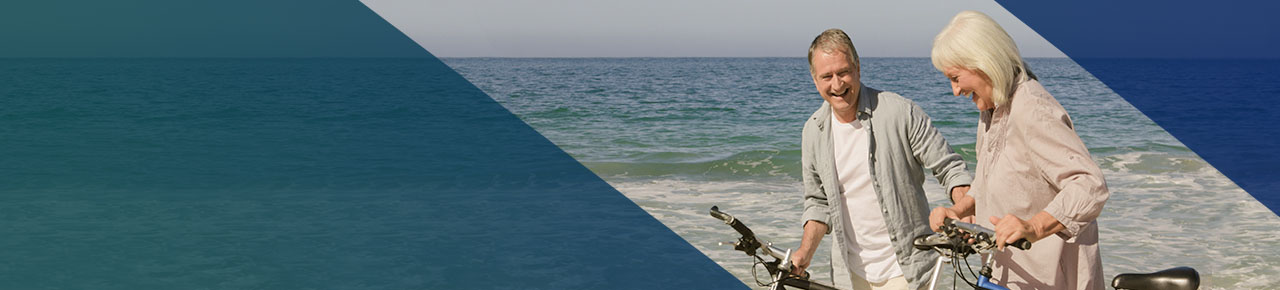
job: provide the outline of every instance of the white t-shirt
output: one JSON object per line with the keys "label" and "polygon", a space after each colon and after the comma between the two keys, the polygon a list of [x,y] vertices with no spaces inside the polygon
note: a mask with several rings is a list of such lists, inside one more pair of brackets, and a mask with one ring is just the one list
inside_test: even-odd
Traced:
{"label": "white t-shirt", "polygon": [[844,219],[844,231],[847,249],[845,249],[846,263],[850,271],[873,283],[880,283],[903,274],[897,260],[885,220],[881,212],[880,203],[873,187],[868,162],[870,138],[870,131],[858,120],[848,123],[840,123],[833,113],[831,124],[836,167],[843,197],[845,202],[840,214]]}

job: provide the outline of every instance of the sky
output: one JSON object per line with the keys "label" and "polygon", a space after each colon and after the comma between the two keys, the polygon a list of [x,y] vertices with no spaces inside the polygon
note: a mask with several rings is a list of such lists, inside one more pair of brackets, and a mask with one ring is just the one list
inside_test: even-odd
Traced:
{"label": "sky", "polygon": [[804,57],[812,38],[827,28],[842,28],[849,34],[862,57],[928,57],[933,38],[958,11],[975,10],[988,14],[1009,32],[1025,57],[1065,57],[1063,53],[992,0],[938,0],[856,1],[804,0],[794,1],[678,0],[626,1],[555,0],[539,1],[511,0],[362,0],[366,5],[437,57]]}
{"label": "sky", "polygon": [[0,57],[329,57],[423,57],[422,51],[361,4],[350,0],[227,0],[205,1],[139,0],[119,1],[44,0],[40,1],[7,1],[0,5],[0,37],[6,45],[0,45]]}

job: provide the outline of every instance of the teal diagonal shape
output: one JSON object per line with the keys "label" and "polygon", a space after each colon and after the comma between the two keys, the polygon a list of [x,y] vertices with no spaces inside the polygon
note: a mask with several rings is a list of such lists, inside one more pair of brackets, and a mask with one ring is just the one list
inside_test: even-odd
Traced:
{"label": "teal diagonal shape", "polygon": [[7,4],[0,10],[1,64],[5,104],[0,107],[0,225],[0,288],[21,289],[641,289],[661,288],[705,289],[744,288],[741,283],[543,137],[357,1],[42,1]]}

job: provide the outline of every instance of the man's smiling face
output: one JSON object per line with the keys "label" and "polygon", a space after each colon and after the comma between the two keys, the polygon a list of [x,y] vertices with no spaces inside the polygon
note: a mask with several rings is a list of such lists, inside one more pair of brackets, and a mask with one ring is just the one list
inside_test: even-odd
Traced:
{"label": "man's smiling face", "polygon": [[855,66],[847,53],[839,50],[817,52],[812,59],[811,68],[812,77],[816,88],[825,101],[829,103],[838,114],[853,112],[861,86],[859,68]]}

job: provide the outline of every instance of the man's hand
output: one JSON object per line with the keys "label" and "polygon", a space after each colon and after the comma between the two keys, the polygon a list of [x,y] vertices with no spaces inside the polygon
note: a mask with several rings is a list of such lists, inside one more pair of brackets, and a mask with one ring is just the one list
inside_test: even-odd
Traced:
{"label": "man's hand", "polygon": [[804,231],[801,244],[791,255],[792,269],[792,274],[800,276],[805,276],[805,270],[810,266],[813,255],[821,241],[822,237],[826,234],[828,227],[825,223],[814,220],[808,220],[804,226]]}
{"label": "man's hand", "polygon": [[974,219],[974,216],[970,215],[962,217],[959,213],[947,207],[937,207],[930,213],[929,220],[930,226],[933,231],[938,232],[940,231],[940,226],[942,226],[945,218],[949,218],[964,222],[972,223]]}
{"label": "man's hand", "polygon": [[806,253],[807,251],[798,250],[793,252],[791,257],[792,267],[791,271],[793,275],[804,276],[806,269],[810,266],[812,259],[812,253]]}
{"label": "man's hand", "polygon": [[967,194],[970,188],[968,185],[959,186],[953,187],[950,194],[951,199],[954,205],[951,207],[940,207],[936,208],[930,213],[929,220],[930,227],[933,231],[938,232],[945,218],[949,218],[969,223],[973,222],[974,209],[976,201],[973,197]]}

